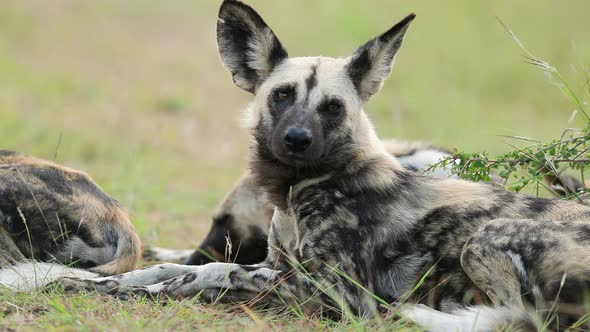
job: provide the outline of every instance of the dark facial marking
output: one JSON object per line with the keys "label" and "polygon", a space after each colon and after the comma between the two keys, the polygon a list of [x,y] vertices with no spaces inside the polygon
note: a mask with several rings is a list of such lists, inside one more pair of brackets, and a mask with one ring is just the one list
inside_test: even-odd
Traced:
{"label": "dark facial marking", "polygon": [[317,76],[317,66],[313,65],[311,69],[312,69],[312,71],[310,75],[306,80],[305,82],[307,91],[307,95],[308,94],[316,87],[318,83]]}
{"label": "dark facial marking", "polygon": [[294,84],[286,84],[280,86],[273,89],[268,98],[267,103],[271,116],[275,120],[288,108],[292,106],[296,99],[296,88]]}
{"label": "dark facial marking", "polygon": [[330,131],[338,128],[344,119],[345,109],[344,103],[338,98],[325,98],[318,107],[318,112],[322,117],[324,121],[323,121],[322,125],[324,129],[324,134],[328,135]]}

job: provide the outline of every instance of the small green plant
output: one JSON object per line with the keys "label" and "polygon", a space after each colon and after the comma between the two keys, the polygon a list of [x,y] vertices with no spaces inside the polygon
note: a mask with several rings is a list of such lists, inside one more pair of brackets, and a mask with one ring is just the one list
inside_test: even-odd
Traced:
{"label": "small green plant", "polygon": [[[518,192],[532,185],[538,196],[540,187],[554,192],[566,198],[582,200],[581,195],[590,190],[583,185],[585,180],[585,171],[590,165],[590,118],[586,109],[587,103],[583,102],[570,87],[564,78],[555,67],[533,55],[503,22],[498,20],[524,53],[525,62],[540,68],[575,106],[575,110],[571,116],[567,128],[563,130],[560,137],[549,142],[541,142],[533,139],[520,136],[505,136],[515,140],[527,142],[527,146],[521,147],[511,144],[512,151],[493,157],[485,152],[468,153],[455,149],[451,155],[434,165],[430,169],[443,167],[460,177],[468,180],[493,182],[503,185],[510,190]],[[581,114],[587,122],[585,128],[572,128],[574,118]],[[573,178],[565,176],[566,172],[574,172],[579,178],[577,182]],[[585,85],[586,93],[590,96],[590,84]]]}

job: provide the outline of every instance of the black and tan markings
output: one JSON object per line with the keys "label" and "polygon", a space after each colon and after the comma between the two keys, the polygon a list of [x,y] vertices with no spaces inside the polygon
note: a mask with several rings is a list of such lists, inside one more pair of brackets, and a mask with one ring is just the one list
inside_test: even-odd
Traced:
{"label": "black and tan markings", "polygon": [[[568,314],[584,311],[573,289],[585,286],[590,276],[588,232],[590,208],[572,202],[542,199],[510,192],[490,185],[453,179],[422,176],[403,169],[377,137],[361,105],[377,91],[391,70],[392,63],[408,27],[414,16],[410,15],[385,33],[362,46],[348,58],[286,58],[277,59],[274,50],[282,47],[274,34],[251,8],[238,1],[224,1],[219,13],[218,36],[222,61],[235,76],[252,68],[264,68],[255,75],[240,75],[237,85],[248,91],[254,86],[255,100],[248,109],[251,134],[250,167],[254,185],[262,189],[274,210],[269,235],[268,258],[256,266],[217,262],[201,266],[163,265],[114,277],[95,279],[67,279],[60,283],[71,290],[90,288],[124,297],[135,294],[184,298],[201,294],[205,300],[225,302],[240,301],[269,305],[302,304],[305,312],[350,312],[363,317],[376,316],[379,303],[374,296],[393,302],[411,295],[410,299],[450,313],[468,305],[487,304],[512,309],[501,311],[509,316],[490,321],[484,330],[493,330],[506,319],[521,318],[527,299],[542,310],[555,301],[583,310],[568,310]],[[319,115],[316,107],[323,99],[338,96],[345,107],[342,120],[327,134],[323,128],[328,120]],[[306,145],[293,149],[285,134],[285,129],[294,126]],[[314,67],[317,81],[306,108],[302,107],[308,78]],[[269,98],[276,93],[277,101],[288,101],[284,108],[273,111]],[[409,294],[427,270],[425,283],[415,293]],[[243,61],[234,61],[245,48],[253,53]],[[233,25],[250,30],[237,39]],[[116,286],[103,286],[105,280],[117,282]],[[563,279],[565,292],[562,297],[559,288]],[[290,85],[292,93],[280,89]],[[413,316],[420,323],[421,316]]]}
{"label": "black and tan markings", "polygon": [[87,174],[46,161],[0,149],[0,267],[31,259],[46,262],[52,261],[77,267],[86,268],[102,274],[114,274],[132,270],[139,259],[139,240],[125,212],[117,202],[102,191]]}
{"label": "black and tan markings", "polygon": [[[180,263],[191,265],[200,265],[217,261],[221,262],[225,261],[241,264],[252,264],[262,262],[267,256],[268,236],[271,219],[274,207],[265,199],[263,190],[254,184],[252,176],[247,172],[236,183],[230,192],[222,199],[213,216],[211,226],[203,241],[198,245],[198,249],[193,251],[184,249],[178,250],[155,247],[144,250],[144,258],[149,261]],[[419,173],[427,171],[429,166],[439,161],[441,157],[450,155],[450,152],[427,143],[415,141],[409,142],[394,140],[383,140],[388,152],[395,156],[406,169]],[[449,169],[443,169],[437,173],[429,173],[427,175],[450,176]],[[227,251],[231,246],[231,252]]]}

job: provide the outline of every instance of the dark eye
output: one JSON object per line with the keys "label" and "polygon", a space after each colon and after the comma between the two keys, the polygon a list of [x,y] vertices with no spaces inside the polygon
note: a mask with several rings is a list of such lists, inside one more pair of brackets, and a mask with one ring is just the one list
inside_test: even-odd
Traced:
{"label": "dark eye", "polygon": [[274,97],[275,101],[280,102],[284,102],[290,99],[293,93],[293,90],[289,88],[285,88],[283,89],[279,89],[274,91]]}
{"label": "dark eye", "polygon": [[340,103],[336,102],[330,102],[327,106],[327,111],[330,112],[337,112],[340,108],[341,107]]}
{"label": "dark eye", "polygon": [[338,99],[331,99],[325,101],[322,107],[320,107],[320,112],[333,117],[339,116],[342,112],[344,107],[342,102]]}

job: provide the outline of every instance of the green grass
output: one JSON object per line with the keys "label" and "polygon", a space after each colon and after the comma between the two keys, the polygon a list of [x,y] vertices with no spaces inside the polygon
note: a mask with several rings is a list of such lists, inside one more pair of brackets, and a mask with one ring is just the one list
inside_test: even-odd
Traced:
{"label": "green grass", "polygon": [[266,330],[299,331],[306,330],[325,331],[337,329],[344,331],[375,330],[406,330],[419,331],[392,314],[378,319],[349,321],[345,323],[294,315],[287,311],[282,312],[257,310],[253,311],[245,307],[237,306],[207,305],[188,299],[170,302],[153,302],[141,299],[135,299],[125,302],[109,297],[87,293],[65,296],[55,292],[13,295],[0,291],[0,330],[15,331],[19,330],[70,331],[135,331],[139,330],[154,331],[217,331],[221,330],[238,331],[259,331]]}
{"label": "green grass", "polygon": [[[247,135],[239,125],[239,111],[249,99],[249,95],[235,87],[218,60],[214,32],[218,1],[105,0],[101,1],[52,0],[4,0],[0,6],[0,139],[2,146],[59,162],[89,172],[104,189],[126,205],[143,240],[151,245],[182,247],[197,244],[207,231],[214,206],[246,166]],[[495,19],[499,16],[535,54],[557,67],[578,95],[588,100],[586,81],[589,77],[590,39],[589,3],[585,0],[539,3],[531,0],[473,1],[397,1],[311,0],[289,1],[251,0],[293,56],[318,54],[342,57],[413,10],[418,16],[409,33],[393,73],[382,91],[365,106],[382,137],[421,139],[469,151],[487,150],[495,154],[510,149],[499,135],[518,135],[543,140],[559,137],[573,110],[569,100],[539,71],[524,63],[522,52]],[[255,320],[246,313],[232,313],[183,301],[160,307],[147,303],[125,303],[88,295],[66,297],[55,294],[14,295],[0,290],[0,328],[56,330],[207,329],[258,330],[258,323],[273,328],[305,330],[393,328],[387,320],[335,325],[307,319],[257,314]]]}

